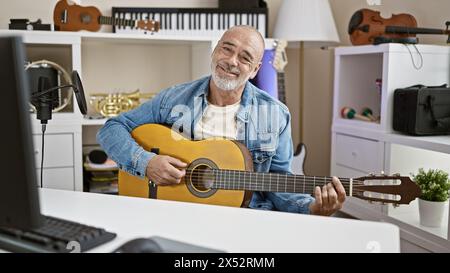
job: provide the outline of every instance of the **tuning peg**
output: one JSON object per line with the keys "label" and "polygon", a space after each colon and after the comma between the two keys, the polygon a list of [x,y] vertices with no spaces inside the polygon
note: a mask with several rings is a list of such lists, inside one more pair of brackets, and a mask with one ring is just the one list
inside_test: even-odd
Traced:
{"label": "tuning peg", "polygon": [[393,176],[398,177],[402,176],[401,175],[400,173],[396,173],[394,174],[393,175]]}
{"label": "tuning peg", "polygon": [[382,170],[380,174],[382,175],[380,176],[386,176],[384,171]]}
{"label": "tuning peg", "polygon": [[375,176],[375,174],[371,172],[370,174],[369,172],[369,176],[373,176],[371,177]]}

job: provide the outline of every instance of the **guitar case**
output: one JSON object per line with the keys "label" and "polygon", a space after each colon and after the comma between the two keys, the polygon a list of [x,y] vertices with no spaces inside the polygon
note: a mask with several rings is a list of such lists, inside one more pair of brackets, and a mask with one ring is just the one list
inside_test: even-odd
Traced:
{"label": "guitar case", "polygon": [[441,86],[431,86],[417,85],[401,89],[395,89],[394,94],[393,129],[400,132],[412,135],[443,135],[450,134],[450,89],[446,84]]}

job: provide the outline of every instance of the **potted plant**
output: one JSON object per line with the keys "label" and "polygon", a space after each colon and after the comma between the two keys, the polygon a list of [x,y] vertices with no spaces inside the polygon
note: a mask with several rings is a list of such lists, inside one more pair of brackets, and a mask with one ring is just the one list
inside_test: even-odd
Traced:
{"label": "potted plant", "polygon": [[450,185],[450,181],[447,173],[441,170],[430,169],[425,172],[423,168],[420,168],[418,174],[413,176],[413,178],[420,188],[422,193],[419,199],[419,212],[421,225],[432,227],[441,227],[445,206],[448,201]]}

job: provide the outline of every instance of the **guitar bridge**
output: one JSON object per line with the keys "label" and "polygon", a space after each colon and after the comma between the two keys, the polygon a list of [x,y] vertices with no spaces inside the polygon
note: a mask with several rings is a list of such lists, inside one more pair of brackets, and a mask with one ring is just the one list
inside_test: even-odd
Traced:
{"label": "guitar bridge", "polygon": [[61,14],[61,22],[63,23],[67,23],[67,16],[68,18],[67,14],[67,10],[65,8]]}

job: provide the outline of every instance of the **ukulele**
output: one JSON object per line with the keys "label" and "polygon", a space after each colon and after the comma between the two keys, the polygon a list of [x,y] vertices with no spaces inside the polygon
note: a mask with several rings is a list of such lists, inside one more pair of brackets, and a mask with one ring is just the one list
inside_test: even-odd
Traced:
{"label": "ukulele", "polygon": [[152,20],[140,20],[122,19],[103,16],[97,8],[92,6],[85,7],[75,4],[69,4],[67,0],[59,0],[55,6],[53,15],[55,30],[64,31],[78,31],[82,30],[93,31],[98,31],[102,25],[127,26],[150,31],[151,33],[159,31],[159,22]]}
{"label": "ukulele", "polygon": [[[159,124],[146,124],[136,128],[130,133],[136,142],[148,151],[177,158],[188,164],[185,176],[180,184],[167,186],[157,186],[153,183],[119,170],[119,195],[151,198],[237,207],[248,206],[252,195],[252,191],[306,193],[312,194],[316,186],[322,186],[332,181],[332,177],[327,177],[253,172],[253,163],[251,155],[244,145],[239,142],[230,140],[211,140],[191,141],[167,127]],[[347,195],[369,201],[397,204],[408,204],[421,194],[420,188],[407,177],[397,175],[393,176],[372,176],[356,178],[340,178]],[[392,183],[385,182],[392,179]]]}

